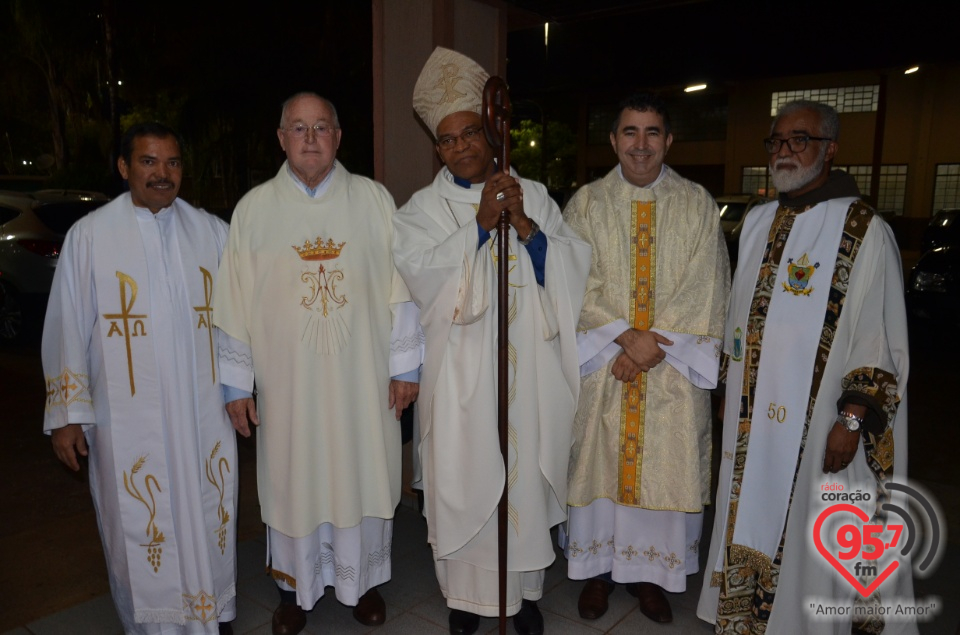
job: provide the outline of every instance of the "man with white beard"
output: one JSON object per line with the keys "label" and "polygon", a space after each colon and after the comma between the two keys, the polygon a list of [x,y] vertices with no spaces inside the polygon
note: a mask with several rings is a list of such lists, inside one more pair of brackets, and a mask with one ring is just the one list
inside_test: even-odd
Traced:
{"label": "man with white beard", "polygon": [[[882,484],[905,477],[907,448],[907,329],[899,252],[890,228],[860,197],[852,177],[830,168],[838,148],[839,116],[833,108],[816,102],[800,101],[785,104],[777,114],[765,143],[779,200],[754,209],[745,221],[726,325],[721,377],[726,382],[722,451],[715,522],[697,616],[716,625],[716,633],[786,633],[917,632],[913,620],[869,610],[897,598],[913,598],[909,565],[883,582],[866,600],[817,552],[811,528],[828,506],[824,490],[870,493],[857,506],[872,523],[885,524],[881,505],[890,499]],[[818,599],[841,608],[827,620],[812,608]],[[860,575],[864,587],[874,580]]]}

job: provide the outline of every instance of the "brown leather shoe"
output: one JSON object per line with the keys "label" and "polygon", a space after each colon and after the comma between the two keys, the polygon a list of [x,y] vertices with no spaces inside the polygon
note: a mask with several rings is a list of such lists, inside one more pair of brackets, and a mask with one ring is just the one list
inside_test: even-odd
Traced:
{"label": "brown leather shoe", "polygon": [[578,602],[578,610],[581,618],[590,620],[597,619],[604,615],[608,609],[608,597],[616,586],[604,580],[594,578],[587,581],[581,592]]}
{"label": "brown leather shoe", "polygon": [[272,631],[273,635],[295,635],[304,629],[306,622],[306,614],[304,610],[296,604],[281,602],[273,614],[272,625]]}
{"label": "brown leather shoe", "polygon": [[385,603],[383,599],[375,588],[371,588],[359,599],[358,603],[353,610],[353,617],[360,623],[367,626],[377,626],[383,624],[386,618],[386,612]]}
{"label": "brown leather shoe", "polygon": [[632,583],[627,585],[627,591],[633,596],[638,598],[641,612],[647,617],[652,620],[659,623],[667,623],[672,622],[672,610],[665,596],[662,588],[655,584],[644,582]]}

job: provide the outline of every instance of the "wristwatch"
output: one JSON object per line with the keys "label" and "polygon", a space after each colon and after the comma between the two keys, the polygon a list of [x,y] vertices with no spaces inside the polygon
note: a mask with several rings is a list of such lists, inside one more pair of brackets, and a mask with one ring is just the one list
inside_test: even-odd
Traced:
{"label": "wristwatch", "polygon": [[847,431],[855,432],[861,430],[864,421],[859,417],[845,412],[840,412],[837,417],[836,421],[845,427]]}
{"label": "wristwatch", "polygon": [[531,229],[526,238],[522,239],[522,240],[518,238],[519,243],[524,246],[530,245],[529,244],[540,231],[540,227],[536,222],[531,219]]}

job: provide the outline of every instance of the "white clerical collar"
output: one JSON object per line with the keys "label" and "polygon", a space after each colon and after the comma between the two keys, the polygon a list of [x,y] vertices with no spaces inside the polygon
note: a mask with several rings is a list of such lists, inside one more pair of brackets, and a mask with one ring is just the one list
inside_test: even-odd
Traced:
{"label": "white clerical collar", "polygon": [[287,163],[287,171],[299,189],[312,198],[316,198],[325,193],[329,186],[336,168],[336,163],[335,161],[327,175],[315,188],[311,188],[301,181]]}
{"label": "white clerical collar", "polygon": [[[659,184],[666,174],[666,164],[662,164],[660,173],[656,179],[648,185],[644,186],[644,189],[652,188]],[[624,177],[621,164],[618,163],[617,168],[617,172],[621,179],[629,183],[625,177]]]}
{"label": "white clerical collar", "polygon": [[455,176],[446,166],[443,171],[444,177],[447,181],[464,189],[471,190],[482,190],[485,184],[485,182],[475,184]]}
{"label": "white clerical collar", "polygon": [[174,206],[172,205],[161,209],[155,214],[150,209],[133,204],[136,216],[147,219],[154,218],[158,219],[163,218],[171,214]]}

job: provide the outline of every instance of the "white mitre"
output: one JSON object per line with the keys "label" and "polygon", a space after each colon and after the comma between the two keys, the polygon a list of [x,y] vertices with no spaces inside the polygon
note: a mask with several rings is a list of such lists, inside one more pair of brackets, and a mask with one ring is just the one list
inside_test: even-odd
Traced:
{"label": "white mitre", "polygon": [[447,116],[456,112],[467,111],[481,114],[483,90],[489,75],[484,69],[471,59],[455,51],[438,46],[433,52],[420,73],[413,92],[413,108],[427,126],[432,134],[436,136],[437,126]]}

